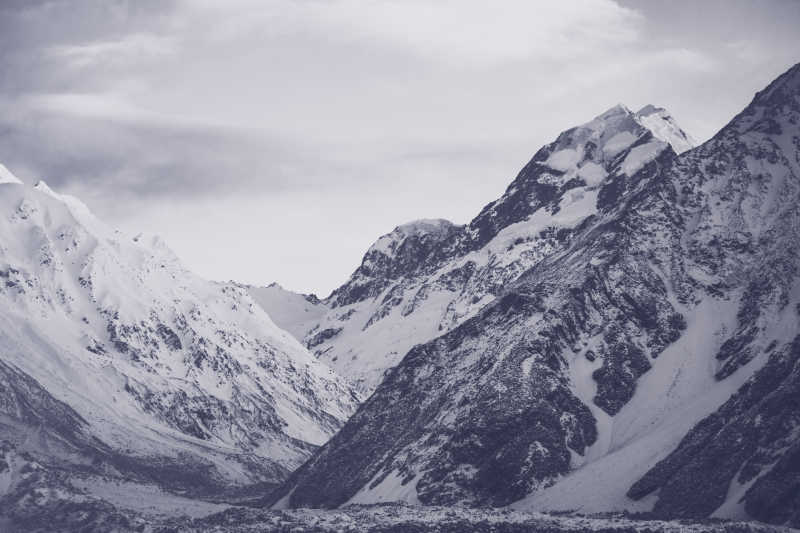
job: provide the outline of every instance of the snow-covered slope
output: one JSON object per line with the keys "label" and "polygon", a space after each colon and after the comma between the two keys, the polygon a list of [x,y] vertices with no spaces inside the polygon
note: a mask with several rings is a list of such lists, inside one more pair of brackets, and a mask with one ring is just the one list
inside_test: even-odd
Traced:
{"label": "snow-covered slope", "polygon": [[20,180],[12,173],[2,164],[0,164],[0,184],[22,184],[22,181]]}
{"label": "snow-covered slope", "polygon": [[265,287],[253,286],[244,286],[252,297],[267,313],[277,326],[301,340],[308,331],[319,323],[322,318],[330,309],[314,295],[299,294],[285,289],[276,283],[270,285]]}
{"label": "snow-covered slope", "polygon": [[[55,463],[86,462],[107,473],[107,469],[195,492],[249,484],[278,482],[335,432],[354,409],[356,399],[349,387],[286,332],[278,328],[243,288],[205,281],[184,268],[159,238],[142,235],[130,237],[103,224],[78,199],[55,193],[41,181],[33,188],[14,181],[5,170],[0,188],[0,363],[10,383],[5,401],[0,401],[0,421],[6,429],[0,436],[17,453],[40,453],[43,461],[65,442],[69,451]],[[35,406],[42,403],[61,405],[75,423],[63,426],[61,418]],[[0,483],[0,493],[14,489]]]}
{"label": "snow-covered slope", "polygon": [[685,132],[679,126],[666,109],[658,107],[648,104],[635,113],[637,121],[647,128],[653,133],[655,137],[670,144],[674,151],[679,154],[691,149],[697,145],[697,142]]}
{"label": "snow-covered slope", "polygon": [[[654,149],[654,134],[632,142],[624,125],[637,117],[618,107],[583,127],[571,130],[536,155],[501,199],[487,207],[468,229],[478,251],[516,225],[532,229],[518,234],[522,241],[545,243],[536,220],[541,208],[556,216],[566,197],[577,203],[575,192],[596,195],[585,217],[571,225],[518,276],[495,292],[493,301],[443,335],[411,349],[343,428],[271,497],[276,506],[338,506],[348,502],[405,501],[427,504],[514,505],[524,509],[651,510],[662,516],[729,516],[800,525],[798,493],[800,308],[800,64],[776,80],[709,142],[682,155]],[[588,162],[598,162],[623,147],[594,186],[585,180],[565,188]]]}
{"label": "snow-covered slope", "polygon": [[[501,197],[487,206],[468,226],[458,226],[445,220],[422,220],[405,224],[378,239],[348,281],[323,302],[329,308],[310,330],[299,336],[311,350],[343,376],[351,378],[363,393],[371,393],[389,370],[416,344],[426,342],[463,323],[496,297],[502,288],[549,254],[565,245],[574,229],[606,206],[616,202],[616,196],[642,167],[666,152],[685,150],[692,141],[681,131],[666,111],[649,105],[636,113],[619,104],[584,125],[563,132],[556,141],[539,150]],[[277,317],[278,310],[270,304],[269,312]]]}

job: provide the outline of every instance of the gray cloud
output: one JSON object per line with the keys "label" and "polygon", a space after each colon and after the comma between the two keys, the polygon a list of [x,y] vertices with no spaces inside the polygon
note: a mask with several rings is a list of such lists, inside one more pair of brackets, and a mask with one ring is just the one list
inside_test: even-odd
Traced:
{"label": "gray cloud", "polygon": [[211,277],[266,283],[275,280],[298,289],[326,292],[349,273],[373,238],[414,217],[448,217],[462,223],[503,189],[536,149],[564,129],[587,120],[620,101],[634,108],[650,102],[667,107],[695,138],[708,138],[764,85],[800,57],[796,28],[800,18],[800,3],[787,1],[760,3],[741,0],[697,2],[583,0],[543,3],[511,0],[489,9],[479,1],[234,0],[4,1],[0,11],[0,160],[24,179],[44,178],[58,189],[81,196],[101,216],[128,229],[161,232],[190,266]]}
{"label": "gray cloud", "polygon": [[0,5],[0,44],[2,51],[0,58],[6,74],[0,78],[0,89],[6,94],[61,90],[68,90],[73,87],[103,86],[104,80],[101,72],[89,77],[66,68],[62,57],[52,53],[54,48],[65,45],[80,45],[110,39],[115,39],[139,31],[151,32],[163,30],[169,14],[176,5],[171,0],[113,1],[89,0],[78,2],[67,0],[7,0]]}
{"label": "gray cloud", "polygon": [[[105,120],[94,117],[82,117],[30,110],[4,113],[3,128],[0,132],[0,159],[15,167],[26,167],[25,171],[17,171],[23,179],[32,180],[42,178],[58,188],[77,186],[109,195],[128,195],[127,200],[147,201],[159,196],[180,195],[215,194],[250,185],[259,188],[277,189],[310,185],[308,178],[318,173],[302,158],[303,148],[276,140],[256,139],[237,131]],[[29,161],[31,154],[36,154],[33,166]]]}

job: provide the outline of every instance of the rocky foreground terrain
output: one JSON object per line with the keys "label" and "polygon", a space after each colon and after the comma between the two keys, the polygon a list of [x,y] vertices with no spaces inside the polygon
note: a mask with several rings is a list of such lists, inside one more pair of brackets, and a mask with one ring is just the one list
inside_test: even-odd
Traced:
{"label": "rocky foreground terrain", "polygon": [[[246,507],[233,507],[194,518],[187,516],[176,517],[150,510],[135,511],[106,504],[84,503],[49,508],[47,516],[41,513],[18,518],[16,522],[0,522],[0,526],[10,533],[18,531],[30,532],[79,531],[85,532],[122,533],[133,531],[144,533],[258,533],[270,532],[293,533],[421,533],[425,532],[454,533],[574,533],[582,532],[621,533],[791,533],[798,530],[761,524],[713,519],[698,521],[664,521],[620,514],[582,516],[569,513],[545,514],[496,509],[475,509],[451,507],[422,507],[400,504],[356,505],[334,510],[301,509],[276,511]],[[214,508],[212,504],[200,505],[183,507],[187,514],[201,514]]]}

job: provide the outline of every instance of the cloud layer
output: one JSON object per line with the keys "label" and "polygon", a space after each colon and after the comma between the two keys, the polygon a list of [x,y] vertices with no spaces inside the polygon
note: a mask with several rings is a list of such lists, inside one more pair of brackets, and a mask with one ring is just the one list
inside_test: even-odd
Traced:
{"label": "cloud layer", "polygon": [[44,178],[55,187],[83,197],[99,215],[133,232],[142,229],[161,233],[191,267],[210,277],[264,283],[276,280],[292,288],[326,293],[347,276],[371,241],[397,224],[419,217],[448,217],[462,223],[498,194],[535,150],[565,128],[588,120],[621,100],[633,108],[650,102],[667,107],[696,138],[707,138],[747,102],[753,93],[800,57],[796,28],[800,15],[798,2],[676,2],[585,0],[546,3],[515,0],[492,4],[471,0],[245,0],[11,1],[0,4],[0,160],[25,180]]}

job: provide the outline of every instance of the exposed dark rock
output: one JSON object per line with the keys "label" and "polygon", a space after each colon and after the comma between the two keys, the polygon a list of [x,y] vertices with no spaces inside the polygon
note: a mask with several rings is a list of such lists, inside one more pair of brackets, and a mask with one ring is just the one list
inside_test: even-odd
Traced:
{"label": "exposed dark rock", "polygon": [[164,324],[159,324],[157,327],[157,332],[167,347],[168,347],[172,350],[181,350],[183,347],[179,337],[170,327]]}
{"label": "exposed dark rock", "polygon": [[334,337],[339,334],[342,330],[342,328],[328,328],[319,332],[310,338],[306,343],[307,348],[311,349]]}
{"label": "exposed dark rock", "polygon": [[757,479],[744,495],[745,509],[755,518],[770,523],[800,526],[800,514],[798,504],[800,481],[796,428],[800,427],[800,336],[793,344],[773,353],[764,367],[716,412],[698,423],[673,452],[633,485],[627,494],[634,499],[639,499],[660,488],[654,512],[667,517],[702,517],[712,513],[724,500],[732,482],[743,484]]}

